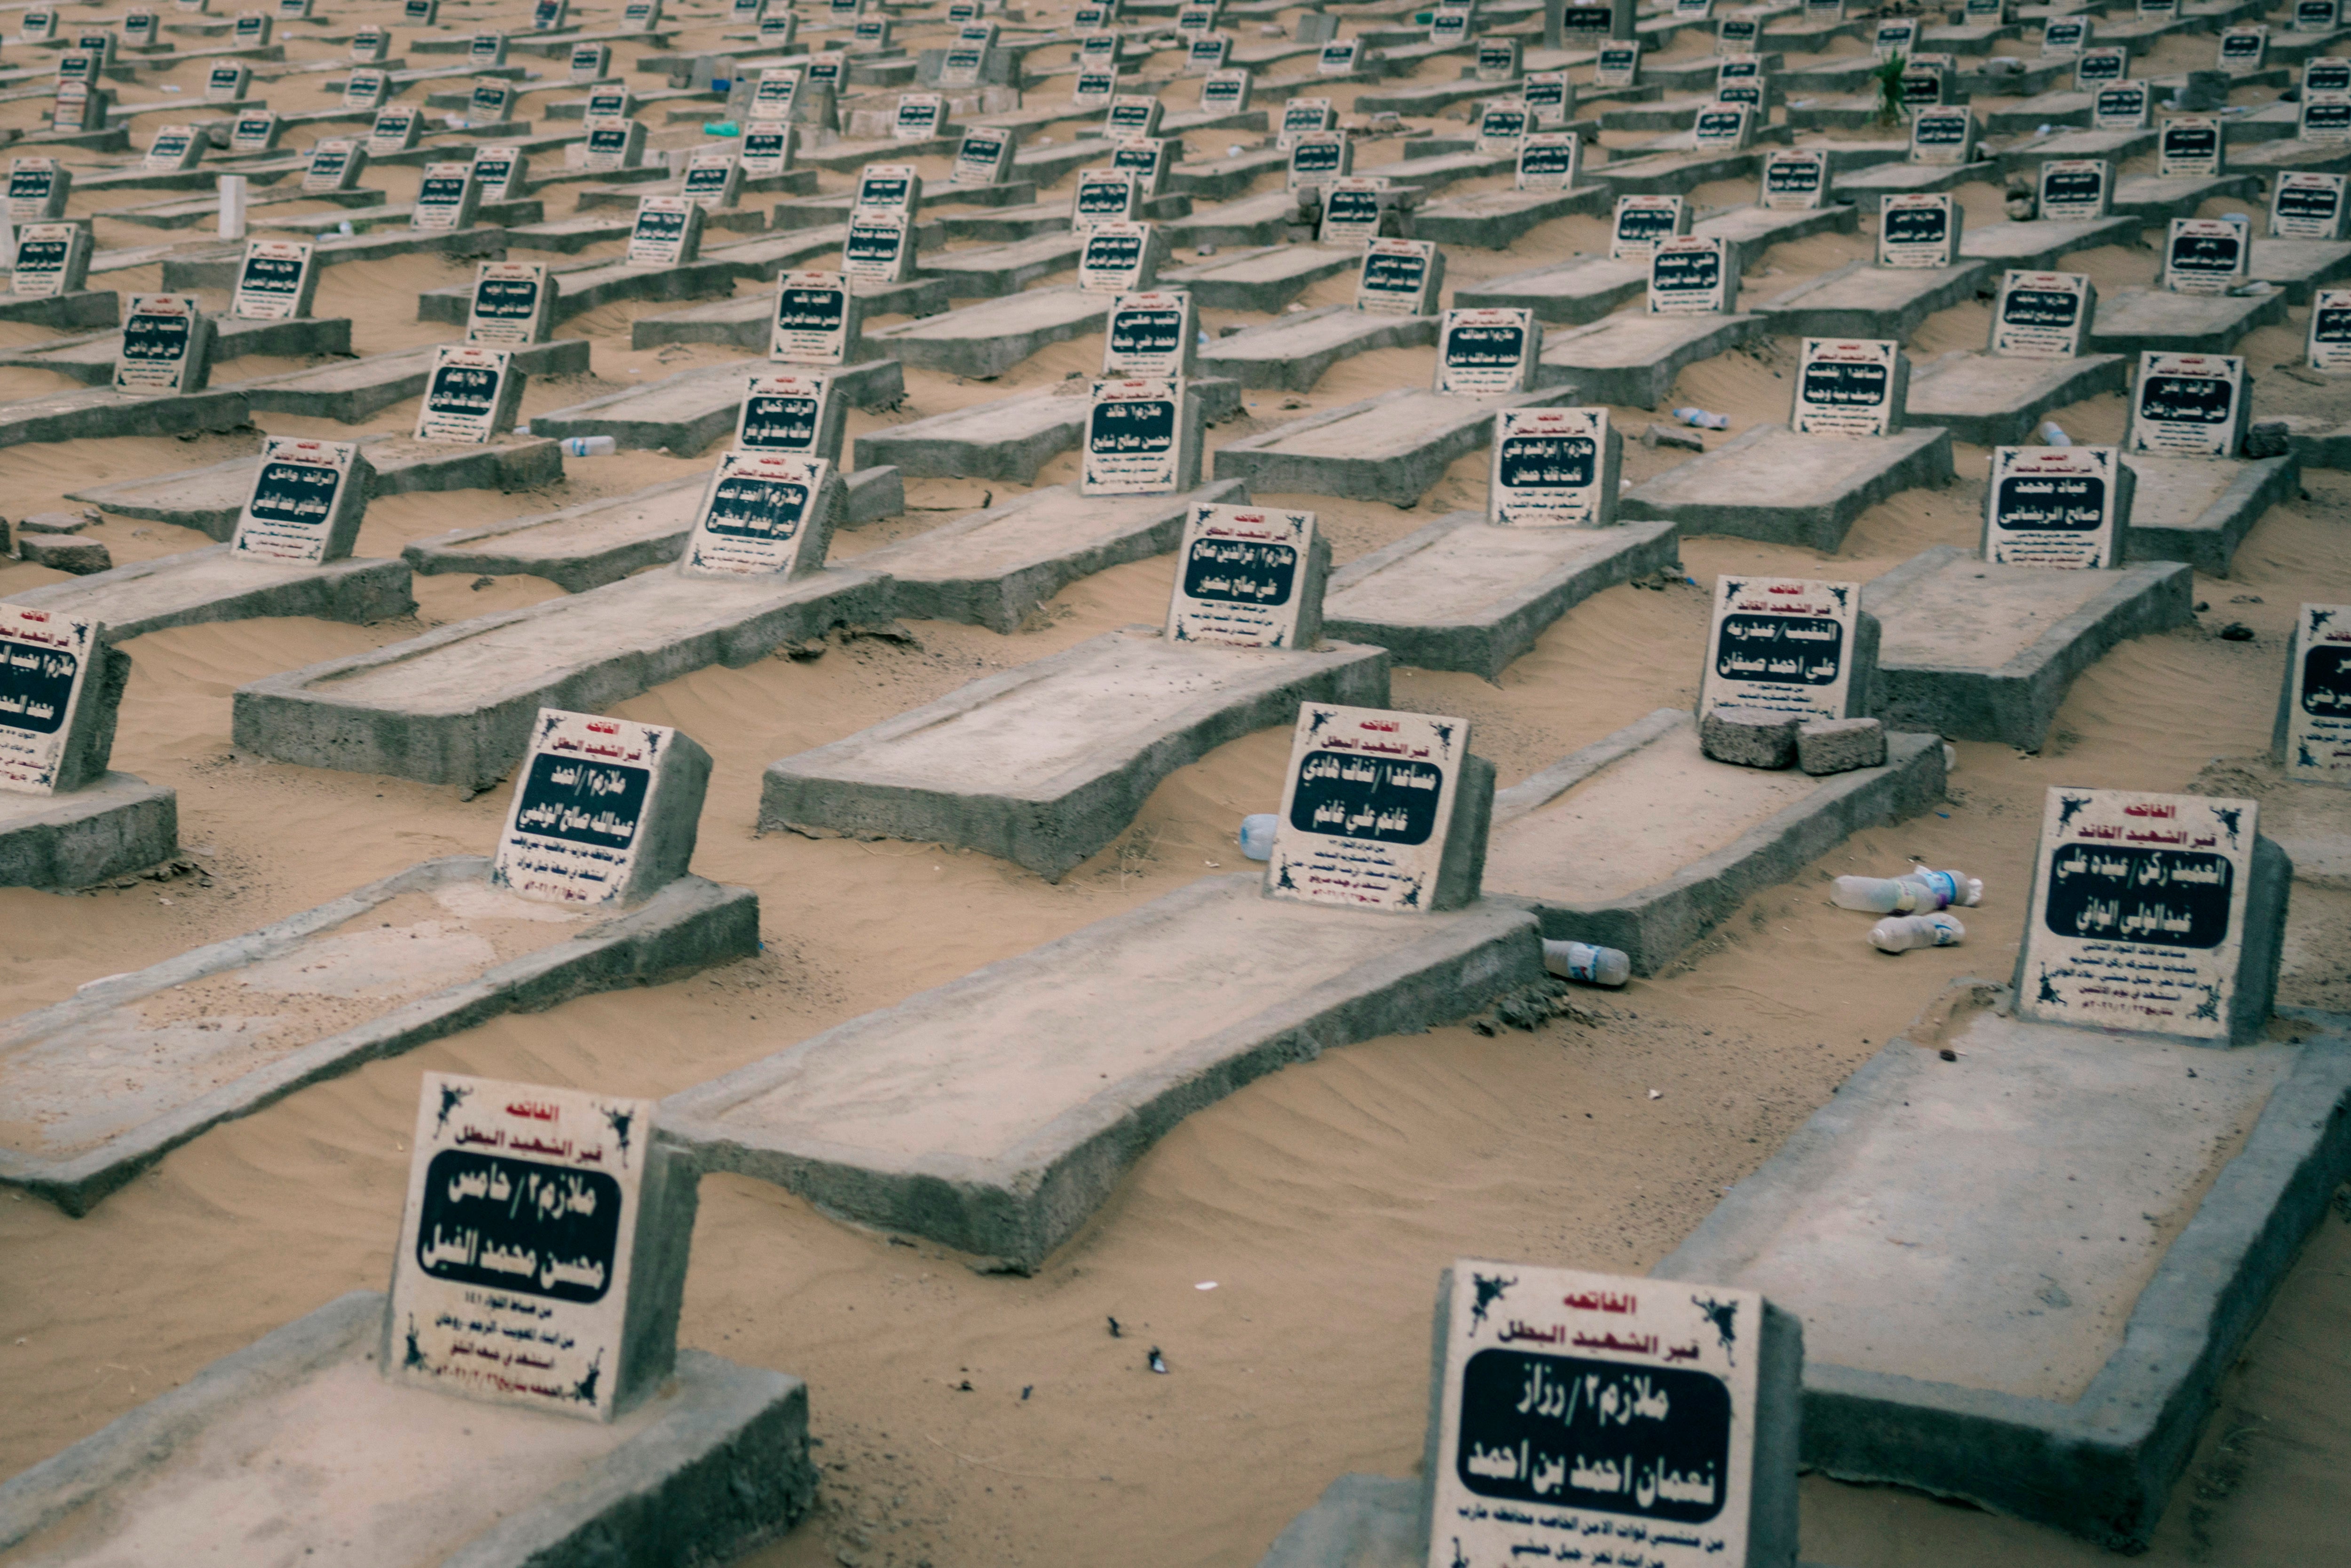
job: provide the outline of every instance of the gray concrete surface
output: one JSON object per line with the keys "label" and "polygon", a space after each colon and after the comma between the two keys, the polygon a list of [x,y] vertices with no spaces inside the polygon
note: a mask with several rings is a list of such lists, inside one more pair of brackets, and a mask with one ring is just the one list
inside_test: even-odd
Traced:
{"label": "gray concrete surface", "polygon": [[713,1170],[735,1171],[785,1186],[832,1213],[1034,1270],[1107,1198],[1126,1169],[1182,1118],[1272,1071],[1347,1043],[1460,1017],[1542,976],[1534,920],[1526,911],[1489,900],[1452,913],[1381,916],[1263,897],[1261,874],[1206,877],[1151,903],[820,1034],[662,1102],[661,1124]]}
{"label": "gray concrete surface", "polygon": [[1887,765],[1821,779],[1794,771],[1767,772],[1711,761],[1701,755],[1696,719],[1686,710],[1661,709],[1498,793],[1485,882],[1490,895],[1525,900],[1541,915],[1544,936],[1617,947],[1628,954],[1635,975],[1654,975],[1735,912],[1747,896],[1784,881],[1856,831],[1919,814],[1941,798],[1945,779],[1941,741],[1932,735],[1892,733]]}
{"label": "gray concrete surface", "polygon": [[2100,293],[2087,346],[2090,350],[2135,356],[2148,350],[2180,353],[2229,354],[2250,330],[2283,321],[2288,299],[2282,290],[2257,297],[2186,295],[2156,288],[2124,288]]}
{"label": "gray concrete surface", "polygon": [[1797,766],[1808,775],[1825,776],[1885,765],[1888,756],[1886,725],[1876,716],[1812,720],[1797,727]]}
{"label": "gray concrete surface", "polygon": [[2131,560],[2181,560],[2211,576],[2227,577],[2235,549],[2268,509],[2299,494],[2299,459],[2291,455],[2252,461],[2153,455],[2132,453],[2123,459],[2137,477],[2126,555]]}
{"label": "gray concrete surface", "polygon": [[[235,383],[232,390],[241,394],[254,412],[306,414],[354,424],[393,404],[422,395],[430,378],[434,346],[429,346],[329,363],[303,371]],[[590,340],[571,338],[537,345],[518,345],[513,349],[513,366],[534,379],[588,374],[590,368]]]}
{"label": "gray concrete surface", "polygon": [[63,794],[37,795],[0,792],[0,886],[78,887],[145,869],[174,855],[178,849],[175,790],[120,772],[108,772],[98,780]]}
{"label": "gray concrete surface", "polygon": [[1711,708],[1698,716],[1700,753],[1708,759],[1731,765],[1776,770],[1794,766],[1798,753],[1798,716],[1764,709],[1729,706]]}
{"label": "gray concrete surface", "polygon": [[2308,307],[2316,288],[2338,284],[2351,273],[2351,243],[2312,240],[2256,238],[2252,245],[2248,268],[2250,279],[2266,281],[2285,293],[2288,302],[2294,307]]}
{"label": "gray concrete surface", "polygon": [[[315,908],[147,967],[89,983],[67,1000],[0,1023],[0,1052],[17,1103],[28,1112],[0,1142],[0,1183],[22,1187],[78,1216],[177,1145],[303,1087],[515,1010],[538,1011],[573,997],[663,979],[757,951],[758,902],[753,893],[684,876],[611,917],[592,920],[491,888],[487,858],[461,856],[428,861]],[[499,962],[485,927],[531,951]],[[381,924],[376,912],[409,897],[398,925]]]}
{"label": "gray concrete surface", "polygon": [[1852,338],[1907,341],[1929,315],[1973,298],[1979,287],[1997,280],[1983,261],[1968,261],[1949,267],[1880,267],[1863,261],[1850,263],[1751,307],[1766,319],[1766,329],[1774,336]]}
{"label": "gray concrete surface", "polygon": [[1894,727],[1970,740],[1997,740],[2030,752],[2039,749],[2073,681],[2120,642],[2193,622],[2194,576],[2185,564],[2144,563],[2105,571],[1994,565],[1968,549],[1945,545],[1928,549],[1865,585],[1862,603],[1882,624],[1873,709]]}
{"label": "gray concrete surface", "polygon": [[1137,627],[1104,634],[1040,660],[988,676],[845,738],[772,763],[764,773],[758,825],[819,836],[877,836],[977,849],[1054,880],[1116,839],[1162,779],[1216,747],[1256,730],[1292,724],[1302,701],[1384,708],[1388,703],[1388,658],[1382,649],[1342,642],[1293,652],[1169,643],[1156,630]]}
{"label": "gray concrete surface", "polygon": [[[122,566],[15,594],[11,602],[89,617],[104,622],[106,640],[115,643],[173,626],[284,616],[308,616],[363,624],[395,618],[414,610],[407,565],[396,559],[350,558],[317,565],[234,559],[226,543]],[[248,488],[253,465],[247,461]]]}
{"label": "gray concrete surface", "polygon": [[1100,331],[1113,296],[1066,288],[1033,289],[956,308],[936,316],[868,329],[864,340],[874,351],[888,353],[906,364],[985,381],[1007,372],[1045,346]]}
{"label": "gray concrete surface", "polygon": [[679,458],[696,455],[716,441],[733,435],[750,375],[765,368],[763,364],[736,361],[699,367],[531,417],[531,434],[557,438],[599,434],[611,435],[623,450],[664,450]]}
{"label": "gray concrete surface", "polygon": [[[451,446],[392,434],[361,438],[360,445],[372,470],[370,496],[475,488],[517,491],[559,481],[563,475],[561,452],[553,440],[508,434],[478,446]],[[67,495],[113,514],[194,528],[224,542],[231,537],[252,486],[256,458],[248,456],[169,475],[95,486]]]}
{"label": "gray concrete surface", "polygon": [[1678,564],[1678,532],[1671,521],[1649,521],[1599,528],[1489,527],[1482,510],[1449,513],[1398,541],[1349,563],[1331,579],[1324,612],[1326,634],[1388,648],[1398,663],[1426,669],[1463,670],[1492,681],[1574,604],[1618,583]]}
{"label": "gray concrete surface", "polygon": [[1567,405],[1583,401],[1576,386],[1481,399],[1454,397],[1405,388],[1225,443],[1215,454],[1216,477],[1242,479],[1255,494],[1310,493],[1413,506],[1455,459],[1489,444],[1494,414],[1502,408]]}
{"label": "gray concrete surface", "polygon": [[1352,270],[1361,270],[1363,248],[1312,245],[1264,246],[1228,256],[1221,254],[1189,267],[1161,270],[1156,287],[1191,293],[1197,309],[1236,310],[1269,314],[1280,311],[1316,281]]}
{"label": "gray concrete surface", "polygon": [[2039,271],[2062,270],[2061,258],[2076,251],[2108,246],[2139,246],[2144,220],[2135,214],[2119,214],[2095,219],[2044,219],[2022,222],[1998,222],[1963,229],[1959,249],[1961,259],[1985,262],[1991,269],[1986,283],[1996,286],[2001,271],[2011,269]]}
{"label": "gray concrete surface", "polygon": [[[59,331],[118,324],[120,314],[120,294],[111,290],[82,289],[48,297],[18,298],[0,292],[0,321],[26,323]],[[216,202],[207,205],[216,212]]]}
{"label": "gray concrete surface", "polygon": [[1771,327],[1765,317],[1753,313],[1724,314],[1650,315],[1627,310],[1568,330],[1546,332],[1539,375],[1545,385],[1564,381],[1582,392],[1582,401],[1656,409],[1667,402],[1680,370],[1764,335]]}
{"label": "gray concrete surface", "polygon": [[[1044,396],[1034,391],[896,425],[878,427],[853,439],[854,462],[862,468],[894,465],[908,477],[961,477],[1031,484],[1044,462],[1080,444],[1090,403],[1082,379],[1049,391]],[[1232,416],[1241,406],[1241,388],[1228,378],[1198,377],[1187,383],[1201,403],[1204,420],[1211,424]]]}
{"label": "gray concrete surface", "polygon": [[674,1383],[609,1426],[392,1385],[379,1375],[376,1354],[386,1298],[363,1291],[340,1297],[235,1353],[0,1487],[0,1551],[51,1529],[67,1531],[81,1559],[213,1552],[231,1562],[316,1557],[361,1568],[432,1560],[449,1568],[580,1568],[617,1562],[725,1561],[789,1528],[812,1507],[818,1474],[808,1456],[806,1386],[799,1378],[688,1350],[678,1353]]}
{"label": "gray concrete surface", "polygon": [[1837,202],[1853,204],[1864,214],[1876,212],[1886,195],[1900,193],[1934,193],[1951,191],[1965,183],[1994,180],[1997,171],[1991,161],[1982,161],[1962,164],[1936,164],[1888,162],[1852,171],[1832,173],[1832,194]]}
{"label": "gray concrete surface", "polygon": [[1356,310],[1352,305],[1336,304],[1286,315],[1200,346],[1196,358],[1201,372],[1236,379],[1244,388],[1310,392],[1330,368],[1343,360],[1379,349],[1429,347],[1437,342],[1437,316],[1398,316]]}
{"label": "gray concrete surface", "polygon": [[1577,256],[1480,284],[1466,284],[1453,290],[1452,308],[1521,308],[1532,310],[1538,319],[1549,325],[1580,325],[1603,319],[1626,301],[1645,296],[1650,269],[1646,262],[1593,255]]}
{"label": "gray concrete surface", "polygon": [[231,431],[248,423],[249,406],[244,384],[182,395],[156,397],[116,392],[110,387],[83,389],[17,399],[0,406],[0,446],[122,436],[167,436]]}
{"label": "gray concrete surface", "polygon": [[1779,424],[1758,425],[1722,445],[1673,467],[1619,498],[1619,517],[1670,519],[1685,536],[1719,533],[1836,551],[1854,521],[1869,507],[1906,489],[1943,484],[1954,476],[1950,432],[1937,427],[1913,427],[1888,437],[1805,436]]}
{"label": "gray concrete surface", "polygon": [[1570,215],[1604,216],[1613,207],[1614,193],[1604,184],[1588,183],[1564,192],[1501,190],[1452,195],[1420,207],[1414,214],[1413,237],[1450,245],[1500,250],[1545,222]]}
{"label": "gray concrete surface", "polygon": [[1954,350],[1913,369],[1906,401],[1908,423],[1949,429],[1954,441],[1987,446],[2025,444],[2042,422],[2058,411],[2104,393],[2124,392],[2134,364],[2122,355],[2094,354],[2070,359],[2000,358],[1972,350]]}

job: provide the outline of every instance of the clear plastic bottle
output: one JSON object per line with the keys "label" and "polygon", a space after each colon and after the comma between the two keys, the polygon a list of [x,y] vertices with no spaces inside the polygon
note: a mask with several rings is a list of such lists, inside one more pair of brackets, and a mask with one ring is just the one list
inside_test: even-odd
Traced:
{"label": "clear plastic bottle", "polygon": [[1847,876],[1837,877],[1830,901],[1839,907],[1871,913],[1931,912],[1953,905],[1972,906],[1980,902],[1982,883],[1956,871],[1937,872],[1915,865],[1908,873],[1895,879]]}
{"label": "clear plastic bottle", "polygon": [[1274,813],[1258,813],[1244,816],[1238,836],[1239,846],[1246,858],[1255,861],[1265,861],[1270,859],[1279,818]]}
{"label": "clear plastic bottle", "polygon": [[1958,945],[1966,936],[1961,923],[1950,914],[1940,912],[1930,915],[1889,915],[1873,926],[1867,936],[1870,943],[1883,952],[1900,953],[1910,949]]}
{"label": "clear plastic bottle", "polygon": [[2069,434],[2053,421],[2047,421],[2042,425],[2040,434],[2044,445],[2055,447],[2068,447],[2074,444]]}
{"label": "clear plastic bottle", "polygon": [[1727,414],[1716,413],[1693,406],[1673,409],[1674,416],[1686,424],[1698,427],[1720,430],[1728,428],[1731,421]]}
{"label": "clear plastic bottle", "polygon": [[1571,941],[1544,940],[1543,946],[1544,966],[1551,974],[1565,978],[1610,987],[1622,987],[1630,977],[1629,956],[1621,950]]}
{"label": "clear plastic bottle", "polygon": [[563,438],[560,444],[563,452],[567,456],[580,457],[613,455],[617,449],[615,437],[608,435],[590,435]]}

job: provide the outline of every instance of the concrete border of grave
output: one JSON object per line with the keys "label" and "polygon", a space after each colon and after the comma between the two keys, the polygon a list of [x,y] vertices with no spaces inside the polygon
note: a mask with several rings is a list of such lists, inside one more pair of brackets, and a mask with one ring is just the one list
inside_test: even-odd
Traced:
{"label": "concrete border of grave", "polygon": [[[78,1153],[47,1158],[15,1146],[0,1147],[0,1184],[24,1187],[78,1217],[171,1150],[221,1123],[249,1114],[301,1088],[464,1030],[507,1011],[540,1011],[573,997],[659,979],[757,952],[757,894],[687,875],[574,936],[287,1051],[226,1082],[174,1099],[145,1089],[143,1113]],[[182,985],[268,962],[404,894],[488,882],[491,861],[483,855],[432,859],[304,912],[154,965],[86,985],[70,998],[0,1024],[0,1058],[46,1048],[106,1028],[110,1015]],[[16,1092],[32,1092],[19,1073]]]}
{"label": "concrete border of grave", "polygon": [[[1835,552],[1853,524],[1867,507],[1906,489],[1943,484],[1954,476],[1951,433],[1938,426],[1912,427],[1885,437],[1797,436],[1781,423],[1757,425],[1720,446],[1673,467],[1620,497],[1619,516],[1625,519],[1664,518],[1675,521],[1685,536],[1709,534],[1764,539]],[[1787,483],[1824,457],[1843,456],[1869,465],[1826,499],[1799,500],[1788,496]],[[1757,448],[1782,444],[1797,462],[1798,473],[1781,472],[1768,480],[1752,461]]]}
{"label": "concrete border of grave", "polygon": [[1493,833],[1488,857],[1489,895],[1523,903],[1539,915],[1546,939],[1571,939],[1619,948],[1628,954],[1635,975],[1654,976],[1729,916],[1755,892],[1789,881],[1807,864],[1863,829],[1918,815],[1944,797],[1945,768],[1941,739],[1935,735],[1888,732],[1886,765],[1819,778],[1810,795],[1756,823],[1729,844],[1680,866],[1671,876],[1615,897],[1592,902],[1550,901],[1510,884],[1509,829],[1604,769],[1683,729],[1695,736],[1698,721],[1687,708],[1660,708],[1496,794]]}
{"label": "concrete border of grave", "polygon": [[[1819,1338],[1804,1372],[1803,1464],[1841,1480],[1908,1486],[2050,1526],[2124,1552],[2143,1548],[2190,1456],[2220,1387],[2335,1189],[2351,1172],[2351,1039],[2343,1015],[2282,1008],[2278,1016],[2307,1040],[2268,1098],[2239,1152],[2221,1167],[2139,1291],[2114,1351],[2077,1399],[2067,1403],[1836,1364]],[[1899,1105],[1906,1076],[1958,1068],[1936,1061],[1935,1048],[1957,1009],[2003,1010],[2011,993],[2004,984],[1962,977],[1857,1071],[1759,1171],[1740,1183],[1654,1272],[1684,1280],[1732,1280],[1762,1238],[1789,1223],[1816,1171],[1844,1159],[1843,1143],[1861,1136],[1872,1112]],[[2179,1041],[2189,1061],[2226,1062],[2229,1054]]]}
{"label": "concrete border of grave", "polygon": [[[1216,477],[1243,479],[1256,494],[1305,493],[1414,506],[1456,459],[1489,444],[1495,413],[1504,408],[1546,407],[1590,402],[1580,385],[1571,384],[1497,397],[1467,400],[1405,387],[1346,405],[1305,415],[1293,422],[1224,443],[1214,454]],[[1427,432],[1427,437],[1409,450],[1360,455],[1343,451],[1284,451],[1283,444],[1345,421],[1365,417],[1388,423],[1391,414]]]}

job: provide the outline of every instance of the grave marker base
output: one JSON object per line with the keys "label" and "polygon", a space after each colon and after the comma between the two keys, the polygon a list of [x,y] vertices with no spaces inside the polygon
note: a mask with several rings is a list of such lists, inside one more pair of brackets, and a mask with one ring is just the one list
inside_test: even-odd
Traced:
{"label": "grave marker base", "polygon": [[2252,279],[2265,281],[2283,291],[2289,303],[2299,308],[2310,305],[2314,288],[2338,283],[2351,274],[2351,243],[2286,239],[2255,239],[2250,250],[2249,275]]}
{"label": "grave marker base", "polygon": [[2001,222],[1963,229],[1959,249],[1962,260],[1988,264],[1993,271],[1989,280],[1996,286],[2001,270],[2062,271],[2061,258],[2073,252],[2105,246],[2138,246],[2145,220],[2136,214],[2116,214],[2096,219],[2043,219],[2027,222]]}
{"label": "grave marker base", "polygon": [[1994,179],[1998,171],[1993,162],[1984,161],[1961,164],[1917,164],[1892,162],[1832,176],[1832,195],[1836,202],[1850,203],[1865,213],[1876,211],[1885,197],[1891,194],[1934,193],[1952,191],[1964,184]]}
{"label": "grave marker base", "polygon": [[1363,248],[1307,245],[1267,246],[1231,256],[1220,255],[1189,267],[1160,272],[1157,287],[1190,292],[1196,308],[1246,311],[1265,314],[1278,313],[1317,281],[1362,266]]}
{"label": "grave marker base", "polygon": [[2125,392],[2132,362],[2121,355],[2095,354],[2068,359],[2003,358],[1970,350],[1954,350],[1914,368],[1906,402],[1909,423],[1947,428],[1954,440],[1986,446],[2027,444],[2042,421],[2054,412],[2103,393]]}
{"label": "grave marker base", "polygon": [[178,850],[175,789],[111,770],[100,779],[78,790],[47,796],[0,792],[0,886],[78,887],[145,869],[173,855]]}
{"label": "grave marker base", "polygon": [[[801,1379],[686,1349],[677,1352],[675,1383],[609,1427],[391,1385],[374,1364],[386,1299],[377,1292],[351,1292],[269,1333],[0,1489],[0,1543],[86,1515],[100,1544],[114,1531],[181,1535],[248,1560],[308,1550],[353,1565],[390,1561],[421,1535],[425,1557],[486,1568],[586,1560],[601,1552],[646,1562],[679,1549],[720,1561],[790,1526],[813,1502],[817,1472],[807,1458],[807,1392]],[[358,1464],[351,1433],[366,1430],[400,1456],[405,1484],[385,1478],[378,1488],[338,1472],[337,1455]],[[361,1530],[337,1505],[421,1522],[408,1529]],[[248,1434],[262,1434],[239,1450],[277,1480],[259,1483],[225,1455]],[[231,1498],[258,1504],[268,1524],[240,1531]],[[298,1477],[312,1477],[323,1492],[301,1490]]]}
{"label": "grave marker base", "polygon": [[120,436],[157,436],[231,431],[248,423],[249,408],[244,386],[173,396],[147,396],[116,392],[110,387],[83,389],[16,400],[0,406],[0,446]]}
{"label": "grave marker base", "polygon": [[[1000,376],[1048,345],[1101,330],[1113,296],[1104,293],[1086,293],[1071,287],[1026,291],[959,308],[936,316],[869,329],[864,337],[871,351],[889,353],[906,364],[980,380]],[[1076,241],[1071,240],[1071,256],[1074,260]]]}
{"label": "grave marker base", "polygon": [[[350,319],[300,318],[272,320],[252,320],[216,316],[210,358],[214,365],[253,353],[301,359],[350,353]],[[45,343],[0,351],[0,364],[49,371],[91,386],[110,386],[120,354],[121,334],[119,330],[95,333],[57,343]]]}
{"label": "grave marker base", "polygon": [[[1862,604],[1880,620],[1881,638],[1872,707],[1890,726],[1964,739],[2001,741],[2026,751],[2038,751],[2074,680],[2121,642],[2192,622],[2193,575],[2184,564],[2148,562],[2104,570],[2006,566],[1987,562],[1971,550],[1944,545],[1928,549],[1865,585]],[[2126,531],[2126,556],[2136,540]]]}
{"label": "grave marker base", "polygon": [[1457,458],[1489,445],[1495,413],[1503,408],[1569,405],[1584,401],[1575,387],[1484,398],[1452,397],[1416,389],[1402,389],[1225,443],[1215,454],[1216,477],[1243,479],[1256,495],[1314,494],[1413,506]]}
{"label": "grave marker base", "polygon": [[1905,489],[1943,484],[1954,476],[1950,432],[1938,427],[1914,427],[1889,437],[1802,436],[1779,424],[1765,423],[1624,494],[1619,504],[1619,518],[1669,517],[1686,536],[1715,533],[1836,551],[1854,521],[1869,507]]}
{"label": "grave marker base", "polygon": [[1453,291],[1454,308],[1515,308],[1531,309],[1547,326],[1582,326],[1608,317],[1625,302],[1646,295],[1649,274],[1647,262],[1585,255],[1482,283],[1464,283]]}
{"label": "grave marker base", "polygon": [[[360,624],[395,618],[414,610],[407,565],[395,559],[352,558],[318,565],[233,559],[227,543],[122,566],[14,594],[12,603],[61,611],[103,622],[107,642],[118,643],[174,626],[301,615]],[[245,463],[249,487],[253,462]]]}
{"label": "grave marker base", "polygon": [[1456,1019],[1542,976],[1531,915],[1492,901],[1451,913],[1382,915],[1266,898],[1254,874],[1203,879],[1149,904],[828,1031],[662,1103],[663,1129],[693,1147],[706,1170],[729,1170],[783,1186],[859,1223],[927,1238],[1030,1271],[1081,1225],[1155,1139],[1184,1117],[1259,1076],[1332,1047]]}

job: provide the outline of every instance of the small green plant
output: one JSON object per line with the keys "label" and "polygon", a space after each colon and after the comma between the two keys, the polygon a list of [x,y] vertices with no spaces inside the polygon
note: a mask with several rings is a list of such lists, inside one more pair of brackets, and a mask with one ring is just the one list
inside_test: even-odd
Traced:
{"label": "small green plant", "polygon": [[1906,57],[1897,53],[1890,56],[1870,73],[1876,85],[1876,119],[1881,127],[1899,124],[1904,115],[1902,79],[1906,65]]}

